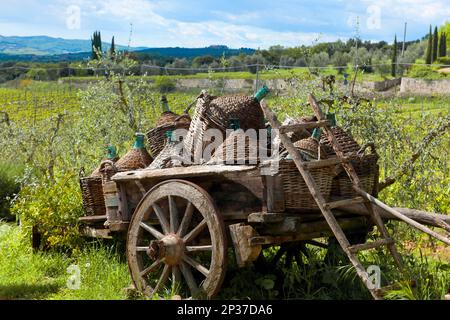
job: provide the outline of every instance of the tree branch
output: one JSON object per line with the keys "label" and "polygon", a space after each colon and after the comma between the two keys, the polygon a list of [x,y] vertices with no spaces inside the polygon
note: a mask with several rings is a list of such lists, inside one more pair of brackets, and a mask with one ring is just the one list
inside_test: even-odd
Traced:
{"label": "tree branch", "polygon": [[387,177],[384,181],[379,183],[379,187],[378,191],[382,190],[396,182],[399,178],[408,173],[414,163],[426,149],[430,145],[433,140],[445,134],[447,129],[450,127],[450,116],[448,116],[441,122],[439,126],[430,131],[413,153],[410,158],[403,163],[398,171],[395,175]]}

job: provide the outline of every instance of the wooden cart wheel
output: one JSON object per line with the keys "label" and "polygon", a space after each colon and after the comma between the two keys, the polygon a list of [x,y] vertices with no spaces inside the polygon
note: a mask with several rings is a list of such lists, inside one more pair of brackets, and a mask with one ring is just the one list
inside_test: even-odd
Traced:
{"label": "wooden cart wheel", "polygon": [[136,209],[129,228],[127,240],[127,256],[129,267],[133,281],[137,289],[149,296],[169,294],[177,294],[185,298],[190,297],[198,298],[203,297],[211,298],[218,292],[225,276],[226,258],[226,238],[224,225],[212,199],[207,192],[198,186],[190,182],[182,180],[170,180],[158,184],[145,195]]}

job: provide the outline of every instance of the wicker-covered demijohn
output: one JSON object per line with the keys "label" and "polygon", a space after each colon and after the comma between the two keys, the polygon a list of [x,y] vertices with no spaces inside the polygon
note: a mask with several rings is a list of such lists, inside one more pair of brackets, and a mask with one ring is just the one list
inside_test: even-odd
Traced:
{"label": "wicker-covered demijohn", "polygon": [[258,139],[247,134],[243,130],[240,129],[232,131],[221,145],[217,149],[208,162],[208,164],[224,164],[233,165],[248,164],[253,165],[260,162],[261,152],[266,152],[263,156],[267,156],[268,152],[267,150],[261,150],[258,144]]}
{"label": "wicker-covered demijohn", "polygon": [[188,130],[190,125],[190,118],[187,112],[180,116],[170,110],[166,96],[162,96],[161,103],[162,112],[158,120],[157,119],[156,127],[150,130],[146,133],[148,146],[150,153],[155,159],[163,149],[166,143],[166,132],[173,131],[177,129],[183,129]]}
{"label": "wicker-covered demijohn", "polygon": [[[361,147],[353,138],[350,134],[340,127],[336,126],[331,128],[332,131],[339,145],[345,154],[349,154],[358,152]],[[323,133],[320,142],[325,146],[326,150],[330,155],[334,155],[335,153],[330,142],[327,137],[325,133]]]}
{"label": "wicker-covered demijohn", "polygon": [[300,150],[302,155],[304,156],[305,160],[312,160],[325,159],[328,157],[327,152],[323,145],[316,139],[313,137],[307,137],[309,138],[302,139],[294,143],[294,146]]}
{"label": "wicker-covered demijohn", "polygon": [[238,120],[240,124],[240,128],[245,131],[249,129],[255,129],[257,133],[259,129],[265,129],[264,115],[259,102],[268,94],[269,90],[264,86],[253,97],[244,95],[230,95],[218,97],[209,95],[206,91],[202,91],[197,100],[196,107],[189,130],[184,143],[185,149],[192,153],[195,162],[199,160],[197,155],[201,154],[208,144],[203,138],[206,131],[210,129],[217,129],[225,136],[226,131],[233,120]]}
{"label": "wicker-covered demijohn", "polygon": [[167,113],[163,113],[161,117],[158,121],[157,126],[146,133],[147,138],[147,142],[150,153],[151,153],[155,159],[164,147],[166,143],[166,132],[170,131],[174,131],[180,129],[188,130],[190,125],[190,118],[188,114],[185,114],[180,116],[170,112]]}
{"label": "wicker-covered demijohn", "polygon": [[115,163],[115,165],[119,171],[125,171],[132,170],[143,169],[149,166],[153,159],[147,151],[144,146],[144,134],[138,133],[136,135],[136,139],[133,148],[127,152],[128,153]]}

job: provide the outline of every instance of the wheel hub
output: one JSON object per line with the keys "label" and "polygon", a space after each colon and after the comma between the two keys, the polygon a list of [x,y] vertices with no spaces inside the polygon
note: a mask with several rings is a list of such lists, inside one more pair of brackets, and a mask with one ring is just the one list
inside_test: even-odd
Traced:
{"label": "wheel hub", "polygon": [[148,256],[154,260],[160,259],[164,259],[165,263],[169,265],[176,265],[180,263],[184,255],[185,247],[183,240],[175,234],[169,234],[164,237],[160,240],[155,240],[151,241],[149,247],[147,251]]}

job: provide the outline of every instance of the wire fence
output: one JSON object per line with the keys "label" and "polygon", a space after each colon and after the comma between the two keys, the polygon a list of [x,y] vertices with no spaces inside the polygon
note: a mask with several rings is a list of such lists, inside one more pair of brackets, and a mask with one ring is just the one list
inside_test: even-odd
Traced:
{"label": "wire fence", "polygon": [[[330,65],[328,66],[306,66],[286,65],[262,64],[256,63],[258,64],[245,64],[237,66],[209,67],[172,67],[142,64],[139,68],[144,68],[162,70],[185,71],[192,71],[203,72],[211,70],[214,71],[231,71],[242,70],[256,67],[269,70],[274,69],[297,69],[314,70],[335,69],[337,70],[345,68],[349,68],[349,65],[335,66]],[[133,67],[129,68],[121,67],[114,68],[100,67],[75,67],[71,66],[65,67],[47,67],[25,66],[11,66],[7,67],[0,67],[0,71],[7,70],[30,70],[38,68],[47,70],[48,71],[75,70],[86,71],[99,71],[118,70],[131,71],[137,69]],[[414,66],[445,68],[450,67],[450,65],[444,64],[430,64],[408,63],[398,63],[398,62],[393,65],[409,67]],[[352,65],[353,68],[360,67],[371,67],[392,66],[394,63],[385,63],[381,64],[370,64]]]}
{"label": "wire fence", "polygon": [[[199,75],[198,86],[193,86],[191,90],[211,89],[223,92],[225,85],[221,80],[234,79],[232,72],[241,71],[248,71],[253,68],[253,72],[241,79],[252,81],[241,81],[239,85],[245,84],[246,87],[231,88],[235,91],[256,91],[263,82],[272,79],[285,79],[286,74],[276,74],[277,70],[298,70],[302,71],[323,70],[345,70],[349,72],[353,71],[353,76],[343,72],[339,77],[339,84],[347,87],[349,91],[351,86],[360,83],[362,79],[356,79],[355,73],[364,68],[389,67],[393,64],[371,64],[360,66],[356,65],[352,66],[290,66],[254,63],[236,66],[214,67],[167,67],[144,64],[140,65],[136,68],[126,68],[63,67],[42,68],[48,71],[54,71],[58,82],[40,79],[38,75],[31,79],[24,73],[13,79],[0,84],[0,122],[2,114],[7,113],[13,117],[20,118],[22,114],[29,116],[32,112],[34,121],[46,118],[58,113],[73,113],[79,111],[79,98],[76,94],[80,88],[85,88],[84,84],[79,84],[85,79],[91,81],[93,77],[85,76],[76,76],[76,71],[92,71],[98,79],[104,78],[106,72],[112,72],[138,71],[138,77],[146,76],[146,70],[158,70],[164,74],[170,71],[178,71],[192,75],[204,72],[212,73],[223,72],[230,72],[230,75],[220,74],[211,81],[207,82],[201,80],[212,80],[207,76]],[[450,67],[450,65],[437,64],[397,63],[396,65],[407,67],[416,66],[431,68],[443,68]],[[0,67],[0,77],[2,72],[15,70],[26,71],[38,68],[30,66],[12,66],[8,67]],[[176,80],[184,78],[182,74],[177,78],[177,74],[172,74]],[[316,80],[301,80],[307,82],[320,81],[320,77],[316,77]],[[31,80],[36,84],[31,86],[26,82]],[[152,76],[145,80],[153,81]],[[273,71],[273,76],[269,73]],[[53,84],[47,86],[49,82]]]}

